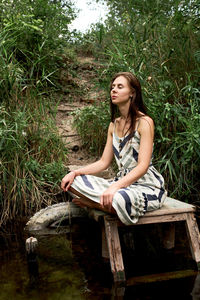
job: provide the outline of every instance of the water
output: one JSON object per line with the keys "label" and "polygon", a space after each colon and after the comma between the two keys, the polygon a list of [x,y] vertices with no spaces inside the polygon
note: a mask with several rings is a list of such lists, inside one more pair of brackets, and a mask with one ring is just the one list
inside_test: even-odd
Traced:
{"label": "water", "polygon": [[[109,263],[102,260],[101,255],[101,235],[99,225],[92,220],[72,221],[72,226],[60,227],[59,234],[51,231],[46,234],[37,235],[39,245],[37,260],[32,262],[32,268],[30,273],[25,250],[25,241],[29,234],[23,231],[24,221],[8,227],[0,234],[0,258],[1,262],[0,269],[0,300],[9,299],[21,300],[28,299],[47,300],[74,299],[81,300],[92,299],[96,300],[119,299],[132,299],[136,300],[151,299],[174,299],[182,299],[200,300],[200,278],[196,270],[196,266],[190,255],[185,234],[184,227],[178,226],[175,251],[161,251],[160,244],[159,230],[153,226],[134,228],[134,245],[127,247],[127,234],[123,229],[120,233],[124,259],[128,278],[126,287],[114,287],[112,280]],[[170,278],[173,273],[175,278]],[[197,294],[192,296],[192,292]]]}

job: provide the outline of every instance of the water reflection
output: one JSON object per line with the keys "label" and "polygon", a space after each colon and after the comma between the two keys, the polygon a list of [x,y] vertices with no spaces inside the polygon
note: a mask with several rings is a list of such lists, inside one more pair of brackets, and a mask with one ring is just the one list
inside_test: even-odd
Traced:
{"label": "water reflection", "polygon": [[200,273],[198,273],[197,277],[196,277],[193,289],[191,294],[192,296],[192,300],[200,300]]}
{"label": "water reflection", "polygon": [[37,287],[37,286],[39,282],[39,274],[38,263],[37,256],[35,254],[31,253],[27,255],[28,272],[29,276],[29,288],[33,288]]}
{"label": "water reflection", "polygon": [[[154,249],[148,251],[148,255],[144,255],[149,241],[144,241],[141,232],[135,234],[135,253],[129,253],[124,250],[126,264],[128,275],[133,276],[133,281],[129,280],[126,287],[114,285],[112,279],[109,262],[102,261],[101,254],[101,234],[100,229],[96,223],[89,222],[83,223],[79,224],[72,224],[71,228],[56,234],[45,234],[37,236],[39,245],[37,258],[27,260],[25,248],[25,243],[27,236],[20,227],[12,235],[8,232],[1,235],[0,254],[1,263],[0,268],[0,300],[9,299],[24,300],[22,299],[39,300],[71,299],[80,300],[106,300],[110,299],[119,300],[147,300],[165,299],[188,300],[200,300],[200,275],[195,270],[195,265],[189,256],[187,250],[179,246],[179,240],[177,240],[177,247],[175,252],[161,254]],[[167,272],[164,276],[162,272]],[[157,274],[156,277],[152,273]]]}

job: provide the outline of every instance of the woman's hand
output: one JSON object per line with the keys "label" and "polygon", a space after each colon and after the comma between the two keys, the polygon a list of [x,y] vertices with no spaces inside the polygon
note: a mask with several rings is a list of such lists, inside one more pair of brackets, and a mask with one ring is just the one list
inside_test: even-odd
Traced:
{"label": "woman's hand", "polygon": [[76,177],[76,175],[74,171],[71,172],[64,176],[64,177],[61,182],[61,186],[62,190],[66,192],[66,190],[67,192],[73,182],[75,177]]}
{"label": "woman's hand", "polygon": [[108,209],[110,211],[112,211],[112,202],[114,194],[116,193],[119,188],[113,185],[111,185],[101,196],[100,200],[100,204],[104,207]]}

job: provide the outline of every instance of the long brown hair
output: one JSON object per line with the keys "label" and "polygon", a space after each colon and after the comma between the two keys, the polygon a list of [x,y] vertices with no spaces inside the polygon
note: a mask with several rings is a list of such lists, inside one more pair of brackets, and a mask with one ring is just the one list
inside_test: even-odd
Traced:
{"label": "long brown hair", "polygon": [[[130,72],[120,72],[116,74],[115,74],[112,79],[110,85],[110,90],[111,92],[113,82],[117,77],[122,76],[126,78],[128,82],[129,86],[132,91],[135,91],[136,95],[135,99],[131,99],[127,118],[130,118],[131,123],[129,128],[126,132],[130,132],[130,136],[132,136],[135,130],[136,120],[140,115],[139,111],[146,115],[147,114],[147,110],[144,104],[142,96],[141,86],[139,80]],[[117,106],[113,104],[111,98],[110,99],[111,120],[113,123],[114,121],[118,115],[118,110]]]}

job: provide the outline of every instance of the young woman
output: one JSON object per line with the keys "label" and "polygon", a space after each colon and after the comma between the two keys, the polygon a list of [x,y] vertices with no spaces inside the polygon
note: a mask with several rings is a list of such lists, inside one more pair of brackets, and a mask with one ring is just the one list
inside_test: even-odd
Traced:
{"label": "young woman", "polygon": [[[108,129],[107,140],[102,157],[97,161],[87,166],[71,172],[62,179],[61,188],[65,191],[70,191],[79,197],[73,200],[77,205],[83,205],[100,209],[112,213],[116,213],[120,219],[125,224],[132,224],[137,222],[139,217],[148,211],[160,208],[166,197],[166,192],[163,178],[153,166],[151,161],[152,157],[154,134],[154,122],[146,113],[145,107],[143,103],[140,83],[136,77],[130,72],[119,72],[113,78],[110,85],[111,107],[111,122]],[[120,171],[113,180],[107,180],[92,175],[108,168],[111,163],[114,155]]]}

